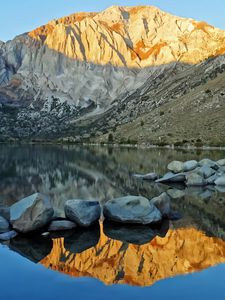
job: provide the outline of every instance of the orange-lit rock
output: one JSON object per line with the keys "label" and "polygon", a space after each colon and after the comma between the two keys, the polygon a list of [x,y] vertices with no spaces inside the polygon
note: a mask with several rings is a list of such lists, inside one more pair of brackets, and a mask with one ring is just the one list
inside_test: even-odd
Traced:
{"label": "orange-lit rock", "polygon": [[221,239],[209,237],[194,228],[182,228],[184,229],[169,230],[165,238],[157,237],[149,243],[141,246],[129,244],[125,244],[119,241],[109,239],[102,232],[101,237],[97,246],[87,250],[80,254],[72,254],[65,250],[63,238],[54,240],[54,245],[52,251],[41,263],[46,267],[72,276],[79,277],[85,276],[97,278],[106,284],[116,284],[114,283],[142,286],[148,286],[159,280],[181,274],[185,274],[202,270],[220,263],[225,262],[225,242]]}

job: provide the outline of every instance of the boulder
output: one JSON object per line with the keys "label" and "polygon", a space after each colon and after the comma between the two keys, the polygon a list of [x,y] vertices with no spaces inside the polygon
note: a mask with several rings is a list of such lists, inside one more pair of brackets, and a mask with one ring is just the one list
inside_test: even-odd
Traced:
{"label": "boulder", "polygon": [[9,231],[10,229],[10,225],[8,221],[4,218],[0,216],[0,233],[4,233]]}
{"label": "boulder", "polygon": [[185,191],[183,190],[181,190],[173,188],[174,189],[171,189],[167,190],[167,194],[173,199],[179,199],[184,197],[185,195]]}
{"label": "boulder", "polygon": [[12,239],[16,237],[18,234],[16,231],[12,230],[13,231],[10,231],[3,233],[0,234],[0,241],[7,241]]}
{"label": "boulder", "polygon": [[219,186],[225,186],[225,175],[223,175],[219,177],[215,180],[215,184]]}
{"label": "boulder", "polygon": [[153,181],[157,179],[158,177],[159,176],[155,173],[148,173],[146,174],[136,174],[132,175],[136,178],[137,178],[145,180]]}
{"label": "boulder", "polygon": [[123,223],[149,224],[158,222],[161,220],[162,216],[159,210],[151,203],[150,203],[148,199],[141,196],[127,196],[108,201],[104,206],[103,211],[104,217],[109,220],[112,221]]}
{"label": "boulder", "polygon": [[220,167],[218,166],[217,162],[214,161],[210,159],[205,158],[207,159],[201,159],[203,160],[199,161],[199,166],[207,166],[216,170]]}
{"label": "boulder", "polygon": [[203,167],[198,168],[198,171],[197,169],[196,173],[205,178],[209,178],[210,177],[216,173],[216,171],[210,167],[206,165],[201,166]]}
{"label": "boulder", "polygon": [[50,224],[48,228],[48,230],[49,232],[54,231],[58,231],[69,230],[74,229],[77,225],[75,223],[68,220],[53,220]]}
{"label": "boulder", "polygon": [[50,222],[54,212],[48,197],[39,193],[37,193],[25,198],[14,204],[10,208],[10,222],[14,229],[20,232],[25,233],[38,230],[45,226]]}
{"label": "boulder", "polygon": [[169,195],[165,192],[160,195],[161,196],[155,197],[149,202],[151,203],[157,207],[160,212],[161,212],[162,216],[167,217],[169,215],[171,207],[170,209],[171,202],[170,204],[170,199]]}
{"label": "boulder", "polygon": [[186,175],[186,184],[189,186],[202,186],[206,185],[206,180],[200,175],[196,173],[190,173]]}
{"label": "boulder", "polygon": [[216,162],[217,164],[217,165],[221,166],[225,166],[225,159],[221,159]]}
{"label": "boulder", "polygon": [[173,182],[184,182],[186,179],[186,177],[184,173],[179,173],[175,174],[171,172],[166,173],[162,178],[161,178],[155,181],[156,183]]}
{"label": "boulder", "polygon": [[217,174],[213,174],[213,175],[206,179],[206,183],[209,185],[215,184],[215,182],[218,177],[218,175]]}
{"label": "boulder", "polygon": [[186,172],[194,170],[198,165],[198,162],[195,160],[192,160],[184,162],[184,171]]}
{"label": "boulder", "polygon": [[180,173],[184,171],[184,163],[180,161],[172,161],[172,162],[168,164],[167,168],[174,173]]}
{"label": "boulder", "polygon": [[66,201],[65,206],[65,213],[67,218],[81,226],[87,227],[93,224],[99,220],[101,214],[101,210],[99,202],[95,200],[87,200],[73,199],[75,200],[70,200]]}

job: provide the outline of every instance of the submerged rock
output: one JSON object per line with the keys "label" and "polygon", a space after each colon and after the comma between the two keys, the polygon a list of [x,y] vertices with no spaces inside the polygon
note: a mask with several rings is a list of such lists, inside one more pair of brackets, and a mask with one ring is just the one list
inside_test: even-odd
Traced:
{"label": "submerged rock", "polygon": [[206,185],[206,182],[204,178],[198,174],[196,173],[190,173],[186,175],[186,184],[189,186],[202,186]]}
{"label": "submerged rock", "polygon": [[195,160],[192,160],[184,162],[184,171],[186,172],[194,170],[198,165],[198,162]]}
{"label": "submerged rock", "polygon": [[167,190],[167,194],[173,199],[179,199],[184,197],[185,195],[185,191],[183,190],[181,190],[173,188],[174,189],[171,189]]}
{"label": "submerged rock", "polygon": [[9,231],[10,229],[10,225],[8,221],[4,218],[0,216],[0,233],[4,233]]}
{"label": "submerged rock", "polygon": [[171,208],[171,203],[169,195],[165,192],[160,195],[161,196],[155,197],[149,202],[151,203],[157,207],[160,212],[161,212],[162,216],[167,217],[169,215]]}
{"label": "submerged rock", "polygon": [[173,172],[174,173],[180,173],[184,171],[184,163],[180,161],[172,161],[172,162],[168,164],[167,169]]}
{"label": "submerged rock", "polygon": [[65,213],[67,218],[81,226],[87,227],[93,224],[99,220],[101,214],[101,210],[99,202],[95,200],[87,200],[73,199],[75,200],[70,200],[66,201],[65,206]]}
{"label": "submerged rock", "polygon": [[111,200],[106,203],[103,208],[103,213],[106,219],[117,222],[126,223],[149,224],[161,221],[162,216],[160,212],[148,199],[141,196],[127,196],[125,197],[119,198]]}
{"label": "submerged rock", "polygon": [[210,185],[215,184],[215,182],[218,177],[218,176],[219,175],[215,174],[206,179],[206,183]]}
{"label": "submerged rock", "polygon": [[11,206],[10,211],[10,222],[14,229],[18,231],[23,233],[27,233],[32,231],[39,230],[50,222],[54,212],[48,197],[40,193],[36,193],[19,201]]}
{"label": "submerged rock", "polygon": [[221,176],[215,180],[215,184],[219,186],[225,186],[225,175],[223,175]]}
{"label": "submerged rock", "polygon": [[156,183],[171,182],[183,182],[187,179],[186,178],[184,173],[173,174],[175,173],[170,172],[168,173],[167,173],[161,178],[155,181]]}
{"label": "submerged rock", "polygon": [[145,180],[153,181],[157,179],[158,177],[159,176],[155,173],[149,173],[145,174],[133,174],[134,177],[137,178]]}
{"label": "submerged rock", "polygon": [[16,231],[12,230],[13,231],[10,231],[3,233],[0,234],[0,241],[7,241],[12,239],[16,237],[18,234]]}
{"label": "submerged rock", "polygon": [[48,228],[48,230],[49,232],[54,231],[58,231],[69,230],[74,229],[77,225],[75,223],[68,220],[55,220],[51,222]]}

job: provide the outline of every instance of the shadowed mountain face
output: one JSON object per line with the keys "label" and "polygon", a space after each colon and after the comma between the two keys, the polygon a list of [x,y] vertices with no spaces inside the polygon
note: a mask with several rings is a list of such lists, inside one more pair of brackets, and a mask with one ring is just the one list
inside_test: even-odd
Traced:
{"label": "shadowed mountain face", "polygon": [[[151,112],[155,115],[155,110],[166,102],[171,102],[173,107],[173,100],[185,96],[182,102],[186,103],[186,96],[191,97],[196,88],[207,90],[207,82],[211,82],[215,78],[215,74],[220,74],[224,72],[225,32],[205,23],[177,17],[164,12],[152,6],[141,6],[139,7],[112,7],[100,13],[82,13],[55,20],[30,32],[17,37],[13,40],[0,45],[0,138],[4,140],[9,138],[38,139],[59,139],[63,138],[75,141],[96,136],[98,140],[103,133],[119,127],[117,139],[127,139],[127,135],[136,140],[139,135],[132,126],[132,133],[119,126],[125,123],[129,124],[145,114]],[[151,142],[160,142],[163,138],[157,130],[159,119],[155,122],[156,128],[149,127],[156,137]],[[216,82],[217,92],[221,92],[222,85]],[[212,93],[210,99],[217,101],[221,100]],[[210,105],[205,105],[202,109],[203,113]],[[172,90],[168,92],[168,86],[175,86]],[[211,128],[216,126],[214,121]],[[212,59],[205,63],[208,58]]]}

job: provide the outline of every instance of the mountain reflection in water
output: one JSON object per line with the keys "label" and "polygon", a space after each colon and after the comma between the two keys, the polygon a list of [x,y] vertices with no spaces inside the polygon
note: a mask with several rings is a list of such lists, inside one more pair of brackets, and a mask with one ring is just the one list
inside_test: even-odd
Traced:
{"label": "mountain reflection in water", "polygon": [[[63,234],[59,233],[46,237],[17,237],[9,243],[5,243],[10,249],[36,263],[40,263],[47,268],[77,277],[86,276],[96,278],[107,284],[126,284],[138,286],[148,286],[161,279],[202,270],[220,263],[225,262],[225,195],[223,190],[217,190],[213,187],[195,188],[185,188],[177,185],[172,191],[174,195],[181,190],[184,197],[172,199],[172,208],[183,215],[182,220],[164,222],[161,227],[155,228],[144,226],[125,226],[106,223],[87,229],[70,231]],[[98,199],[102,203],[113,198],[130,194],[141,195],[151,198],[172,187],[138,180],[132,177],[132,173],[145,173],[153,171],[159,174],[165,173],[166,165],[173,159],[179,160],[200,159],[206,157],[217,160],[225,157],[225,151],[187,151],[181,150],[155,149],[138,150],[134,149],[120,149],[68,147],[42,146],[6,146],[2,145],[0,149],[0,204],[9,205],[28,195],[38,191],[47,194],[50,198],[58,216],[63,216],[63,207],[66,200],[73,198],[87,199],[92,198]]]}

